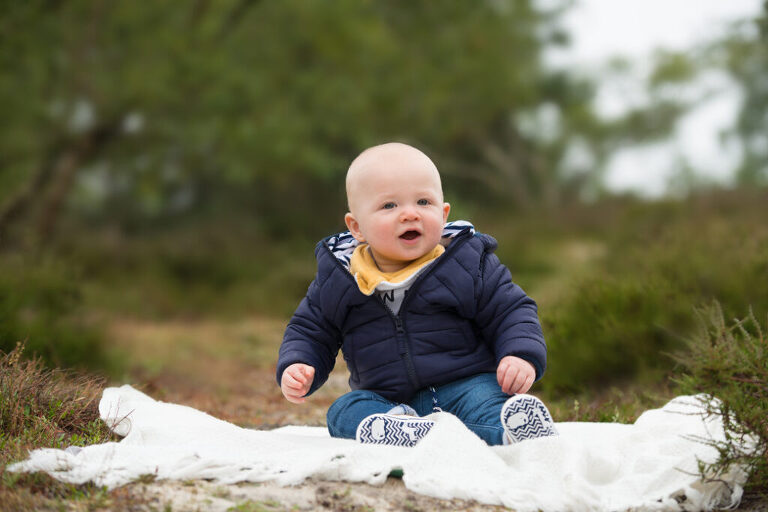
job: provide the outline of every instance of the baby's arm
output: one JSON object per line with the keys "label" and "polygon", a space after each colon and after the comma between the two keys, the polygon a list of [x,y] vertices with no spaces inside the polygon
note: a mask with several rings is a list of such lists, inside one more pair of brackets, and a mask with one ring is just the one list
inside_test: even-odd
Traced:
{"label": "baby's arm", "polygon": [[525,393],[531,388],[536,376],[536,371],[533,365],[526,360],[513,356],[506,356],[501,359],[497,368],[497,380],[504,393],[510,394]]}
{"label": "baby's arm", "polygon": [[[325,318],[318,304],[322,301],[319,295],[320,287],[313,281],[306,296],[301,302],[287,326],[279,352],[276,368],[276,382],[280,387],[287,399],[295,403],[301,403],[304,396],[312,393],[325,382],[334,366],[337,353],[341,344],[341,337],[338,329]],[[292,371],[289,375],[295,380],[290,383],[293,387],[285,387],[288,368],[296,365],[304,366],[304,371]]]}
{"label": "baby's arm", "polygon": [[[485,256],[475,319],[485,339],[490,340],[494,351],[498,359],[497,376],[509,376],[508,383],[510,387],[504,391],[521,393],[527,390],[525,381],[516,384],[516,374],[522,370],[526,376],[530,365],[534,368],[534,381],[541,377],[546,367],[546,346],[538,317],[536,303],[518,286],[512,282],[509,271],[492,252]],[[512,365],[504,359],[510,356],[517,362]],[[504,379],[499,377],[499,383],[504,389]]]}
{"label": "baby's arm", "polygon": [[314,378],[315,370],[312,366],[300,363],[294,363],[286,368],[282,375],[281,382],[281,390],[286,399],[293,403],[304,403],[306,399],[303,397],[308,393]]}

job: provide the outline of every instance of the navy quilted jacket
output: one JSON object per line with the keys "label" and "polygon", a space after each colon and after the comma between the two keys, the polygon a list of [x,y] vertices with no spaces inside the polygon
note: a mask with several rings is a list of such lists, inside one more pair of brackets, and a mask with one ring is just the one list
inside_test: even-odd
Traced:
{"label": "navy quilted jacket", "polygon": [[316,368],[310,394],[323,385],[333,367],[340,348],[350,372],[350,388],[373,391],[393,401],[406,402],[420,389],[432,385],[439,385],[482,372],[495,372],[500,359],[509,354],[530,361],[536,369],[537,381],[542,375],[546,365],[546,348],[534,301],[512,282],[509,271],[493,253],[498,244],[492,237],[476,232],[470,223],[460,221],[447,224],[443,236],[448,243],[445,252],[418,276],[406,295],[398,315],[394,315],[377,295],[365,296],[359,289],[348,269],[349,258],[357,243],[348,233],[332,236],[318,243],[315,253],[318,261],[317,274],[287,327],[279,353],[276,377],[279,384],[284,370],[293,363],[304,363]]}

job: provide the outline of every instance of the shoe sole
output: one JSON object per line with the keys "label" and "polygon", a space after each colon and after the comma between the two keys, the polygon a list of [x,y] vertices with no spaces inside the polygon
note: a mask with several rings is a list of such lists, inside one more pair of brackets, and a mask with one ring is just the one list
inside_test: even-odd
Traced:
{"label": "shoe sole", "polygon": [[501,422],[510,439],[514,443],[537,438],[558,435],[554,422],[548,410],[541,400],[531,395],[516,395],[503,404],[501,411]]}
{"label": "shoe sole", "polygon": [[356,432],[356,438],[360,443],[411,447],[416,445],[434,425],[434,421],[416,417],[401,417],[384,414],[375,414],[365,418],[359,425]]}

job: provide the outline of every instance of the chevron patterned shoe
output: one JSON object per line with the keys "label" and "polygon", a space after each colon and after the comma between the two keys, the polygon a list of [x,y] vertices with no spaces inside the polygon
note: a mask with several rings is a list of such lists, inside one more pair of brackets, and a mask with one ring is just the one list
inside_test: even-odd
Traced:
{"label": "chevron patterned shoe", "polygon": [[373,414],[362,420],[357,429],[356,434],[357,441],[362,443],[412,447],[427,434],[434,424],[434,421],[414,416],[386,414]]}
{"label": "chevron patterned shoe", "polygon": [[517,394],[508,399],[501,408],[501,422],[508,436],[511,443],[516,443],[530,439],[558,435],[554,422],[548,410],[541,400],[531,395],[523,394]]}

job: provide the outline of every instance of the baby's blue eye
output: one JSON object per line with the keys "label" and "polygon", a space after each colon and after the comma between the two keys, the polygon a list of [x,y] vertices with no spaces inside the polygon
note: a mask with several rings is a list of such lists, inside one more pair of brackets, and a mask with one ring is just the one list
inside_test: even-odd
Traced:
{"label": "baby's blue eye", "polygon": [[418,205],[423,206],[429,205],[430,203],[428,199],[419,199],[417,202]]}
{"label": "baby's blue eye", "polygon": [[391,209],[395,207],[396,206],[394,202],[388,202],[381,206],[385,209]]}

